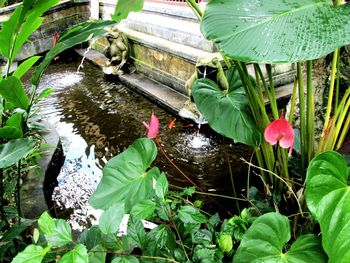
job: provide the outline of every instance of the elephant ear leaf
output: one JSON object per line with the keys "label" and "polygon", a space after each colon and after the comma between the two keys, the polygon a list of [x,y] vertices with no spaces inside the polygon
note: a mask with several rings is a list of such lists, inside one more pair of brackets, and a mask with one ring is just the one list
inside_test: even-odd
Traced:
{"label": "elephant ear leaf", "polygon": [[233,262],[238,263],[248,263],[257,262],[261,263],[286,262],[301,262],[309,263],[311,258],[313,262],[326,262],[326,257],[323,252],[320,240],[315,236],[310,234],[308,235],[300,236],[292,245],[288,251],[285,251],[285,247],[290,238],[290,226],[288,218],[278,213],[272,212],[263,215],[256,219],[246,232],[236,253],[233,259]]}
{"label": "elephant ear leaf", "polygon": [[201,22],[201,31],[206,38],[215,41],[219,49],[232,59],[247,62],[272,63],[283,63],[310,60],[321,57],[331,52],[336,48],[346,45],[350,43],[350,3],[339,6],[333,6],[333,1],[325,0],[286,0],[282,1],[260,0],[211,0],[206,6],[205,12]]}
{"label": "elephant ear leaf", "polygon": [[350,262],[350,188],[348,185],[348,176],[349,174],[346,161],[338,152],[328,151],[317,156],[311,161],[307,171],[306,188],[306,200],[309,210],[319,222],[321,229],[323,238],[322,239],[323,247],[330,259],[330,262]]}
{"label": "elephant ear leaf", "polygon": [[192,87],[192,92],[194,100],[199,110],[208,122],[212,129],[221,134],[238,142],[252,146],[256,146],[260,144],[262,136],[258,128],[255,123],[248,104],[248,100],[242,88],[242,84],[237,73],[230,72],[228,75],[229,89],[226,91],[221,90],[217,84],[209,79],[204,78],[196,80]]}
{"label": "elephant ear leaf", "polygon": [[155,167],[149,170],[148,169],[155,158],[157,154],[157,149],[155,143],[151,140],[147,138],[142,138],[137,140],[123,152],[108,161],[103,170],[103,176],[96,190],[89,200],[90,204],[95,208],[106,210],[113,205],[124,203],[126,212],[129,212],[134,205],[140,201],[152,197],[154,194],[153,180],[158,178],[160,174],[159,169]]}

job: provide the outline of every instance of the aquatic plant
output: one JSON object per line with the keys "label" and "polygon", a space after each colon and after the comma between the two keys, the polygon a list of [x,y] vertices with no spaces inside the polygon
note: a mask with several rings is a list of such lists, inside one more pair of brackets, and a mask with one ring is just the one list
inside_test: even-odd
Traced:
{"label": "aquatic plant", "polygon": [[[347,183],[349,170],[343,157],[334,152],[324,151],[341,147],[350,124],[349,103],[350,99],[349,90],[332,107],[334,87],[336,88],[339,47],[350,43],[350,23],[346,23],[350,13],[350,4],[335,6],[327,0],[283,1],[231,1],[213,0],[208,3],[204,15],[193,0],[186,0],[201,19],[201,26],[204,36],[215,41],[228,68],[226,75],[230,89],[222,91],[216,83],[204,78],[196,81],[193,86],[193,97],[198,107],[213,129],[227,137],[253,147],[264,183],[265,197],[282,195],[286,203],[291,202],[289,195],[294,195],[300,211],[294,218],[292,231],[289,218],[276,212],[259,215],[260,210],[253,208],[222,222],[217,215],[210,216],[201,210],[201,205],[199,201],[190,202],[189,196],[195,193],[196,188],[187,188],[180,192],[171,192],[165,174],[151,164],[157,156],[157,147],[154,141],[148,138],[138,139],[126,150],[109,161],[104,168],[102,180],[90,200],[91,205],[104,211],[98,225],[84,231],[77,240],[73,240],[69,225],[62,220],[51,218],[46,212],[39,218],[39,230],[34,231],[34,243],[17,255],[13,262],[50,260],[56,257],[62,262],[103,262],[107,259],[113,262],[163,261],[168,262],[219,262],[231,260],[235,262],[309,262],[310,258],[315,262],[346,262],[350,260],[348,221],[350,212]],[[297,88],[299,90],[301,159],[302,172],[308,167],[306,181],[303,175],[298,178],[290,175],[288,164],[290,160],[286,148],[293,148],[294,134],[288,121],[281,117],[276,98],[271,63],[296,62],[297,68],[292,100],[294,106]],[[317,150],[314,146],[314,104],[312,78],[312,60],[326,55],[334,50],[330,86],[323,133]],[[131,4],[120,0],[117,5],[126,9],[114,13],[115,20],[123,19],[130,11],[142,8],[143,0],[134,0]],[[314,229],[305,227],[313,224],[311,219],[303,221],[298,217],[308,214],[307,207],[320,225],[322,236],[318,237],[311,233]],[[130,215],[126,235],[119,235],[121,216],[126,213]],[[149,220],[158,224],[151,230],[146,230],[141,220]],[[253,62],[255,77],[249,76],[246,62]],[[264,98],[264,93],[268,99],[274,121],[270,120]],[[306,66],[306,99],[304,94],[303,67],[304,62]],[[258,63],[270,63],[266,65],[267,82]],[[274,210],[280,210],[279,203],[274,200]],[[306,207],[304,201],[304,184],[306,184]],[[290,243],[291,231],[295,239],[294,243]],[[151,130],[152,119],[146,126]],[[271,144],[283,146],[276,149]],[[310,234],[300,235],[301,231]],[[52,52],[48,58],[57,53]],[[296,179],[302,181],[298,185]],[[262,134],[266,134],[264,141]]]}

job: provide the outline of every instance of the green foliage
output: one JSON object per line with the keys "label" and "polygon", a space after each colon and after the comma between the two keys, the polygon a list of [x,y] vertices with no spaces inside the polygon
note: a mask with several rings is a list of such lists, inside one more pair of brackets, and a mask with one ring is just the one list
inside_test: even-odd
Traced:
{"label": "green foliage", "polygon": [[339,154],[333,151],[329,151],[318,155],[311,162],[307,171],[306,188],[306,199],[309,210],[315,217],[319,221],[322,233],[322,241],[323,247],[328,255],[331,262],[348,262],[350,259],[350,228],[348,224],[350,217],[350,198],[348,182],[349,171],[345,159]]}
{"label": "green foliage", "polygon": [[50,248],[46,248],[44,249],[43,247],[36,245],[30,245],[26,247],[25,250],[20,253],[13,259],[12,263],[21,263],[26,262],[37,263],[41,263],[49,249]]}
{"label": "green foliage", "polygon": [[38,220],[39,227],[40,231],[44,234],[47,241],[50,246],[55,247],[63,246],[71,242],[72,238],[71,229],[68,223],[67,223],[62,219],[54,219],[47,213],[49,212],[44,212],[40,217]]}
{"label": "green foliage", "polygon": [[[201,22],[201,30],[205,37],[216,42],[217,46],[229,57],[238,61],[266,63],[281,63],[303,61],[319,58],[331,52],[335,49],[350,43],[350,24],[342,22],[347,20],[350,14],[350,5],[333,6],[332,1],[324,0],[319,1],[309,0],[297,1],[293,0],[279,1],[262,0],[257,3],[253,0],[241,0],[235,1],[223,0],[212,0],[207,4],[205,12]],[[224,19],[216,19],[219,17]]]}
{"label": "green foliage", "polygon": [[235,67],[232,67],[227,74],[229,85],[229,90],[221,90],[217,84],[210,80],[205,78],[195,81],[192,87],[192,93],[197,106],[200,111],[213,129],[217,132],[227,137],[232,139],[236,142],[240,142],[248,145],[255,146],[259,145],[261,142],[262,136],[252,116],[247,97],[243,89],[242,83],[238,71]]}
{"label": "green foliage", "polygon": [[111,15],[112,19],[116,22],[118,23],[122,20],[126,18],[129,14],[131,11],[137,12],[141,10],[142,10],[144,4],[144,0],[119,0],[117,3],[115,10],[113,15]]}
{"label": "green foliage", "polygon": [[42,57],[39,56],[34,56],[29,58],[20,64],[19,66],[15,71],[12,76],[16,77],[17,79],[21,79],[24,74],[30,69],[31,69],[34,64]]}
{"label": "green foliage", "polygon": [[2,80],[0,83],[0,95],[5,99],[9,101],[15,107],[16,107],[20,108],[24,110],[28,110],[29,104],[29,99],[25,92],[22,82],[17,78],[13,76],[11,76],[6,79]]}
{"label": "green foliage", "polygon": [[142,138],[137,140],[125,151],[121,154],[111,159],[105,166],[103,170],[103,176],[96,190],[89,200],[91,205],[96,208],[105,209],[114,204],[121,202],[125,202],[125,209],[128,213],[136,203],[142,200],[150,198],[154,195],[153,184],[153,180],[158,178],[160,174],[159,169],[155,167],[147,171],[157,154],[157,149],[155,143],[151,140],[146,138]]}
{"label": "green foliage", "polygon": [[20,160],[25,157],[28,153],[32,151],[35,144],[35,140],[34,142],[33,139],[29,138],[23,138],[10,141],[2,145],[0,145],[0,168],[6,168],[11,166],[15,164]]}
{"label": "green foliage", "polygon": [[233,259],[233,262],[250,262],[310,262],[311,257],[313,262],[325,262],[327,261],[321,246],[321,241],[315,236],[310,234],[308,235],[301,236],[293,243],[287,252],[285,247],[287,243],[291,239],[290,232],[291,232],[288,218],[277,213],[267,213],[257,218],[246,232],[236,253]]}
{"label": "green foliage", "polygon": [[64,255],[60,261],[62,263],[88,263],[89,261],[89,259],[87,251],[84,245],[80,244],[77,244],[72,250],[65,254]]}
{"label": "green foliage", "polygon": [[99,227],[103,233],[107,235],[112,234],[117,232],[119,228],[119,226],[122,220],[125,213],[124,208],[124,204],[117,203],[117,204],[112,205],[105,211],[103,213],[100,217],[99,222]]}

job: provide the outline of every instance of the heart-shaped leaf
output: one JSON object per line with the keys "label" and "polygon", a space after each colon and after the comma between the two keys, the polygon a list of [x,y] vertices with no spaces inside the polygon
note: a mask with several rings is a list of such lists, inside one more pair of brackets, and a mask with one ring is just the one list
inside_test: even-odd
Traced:
{"label": "heart-shaped leaf", "polygon": [[233,59],[248,62],[281,63],[309,60],[321,57],[333,51],[334,49],[350,43],[350,4],[338,6],[333,6],[333,2],[328,0],[286,0],[282,1],[260,0],[211,0],[207,5],[201,24],[201,31],[207,39],[214,40],[220,50]]}
{"label": "heart-shaped leaf", "polygon": [[242,88],[239,77],[237,77],[236,81],[229,80],[230,86],[228,91],[222,91],[216,83],[210,80],[205,78],[195,81],[192,87],[192,93],[196,104],[199,110],[208,122],[211,128],[217,132],[238,142],[253,146],[256,146],[260,144],[262,136],[251,114],[247,98]]}
{"label": "heart-shaped leaf", "polygon": [[147,138],[142,138],[137,140],[122,153],[108,161],[103,170],[103,176],[96,190],[89,200],[90,203],[93,207],[106,210],[110,206],[117,203],[125,202],[125,209],[128,213],[133,206],[139,201],[146,199],[154,195],[153,182],[153,178],[157,179],[160,173],[156,167],[148,171],[147,170],[156,157],[157,151],[155,143],[151,140]]}
{"label": "heart-shaped leaf", "polygon": [[330,262],[350,262],[350,188],[348,185],[348,170],[346,161],[338,152],[328,151],[316,156],[310,163],[307,171],[306,188],[306,200],[308,207],[311,212],[319,222],[323,236],[322,241],[324,249],[330,258]]}
{"label": "heart-shaped leaf", "polygon": [[278,213],[272,212],[263,215],[257,218],[246,232],[234,257],[232,262],[239,263],[249,263],[258,262],[262,263],[287,262],[309,263],[311,258],[313,262],[327,262],[326,257],[322,249],[320,240],[312,234],[301,236],[295,241],[287,252],[284,252],[285,246],[290,239],[290,226],[288,218]]}

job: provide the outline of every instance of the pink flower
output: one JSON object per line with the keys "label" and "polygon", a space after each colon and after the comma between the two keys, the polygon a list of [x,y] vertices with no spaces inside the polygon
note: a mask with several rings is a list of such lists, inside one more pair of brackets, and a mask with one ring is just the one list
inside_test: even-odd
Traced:
{"label": "pink flower", "polygon": [[156,138],[158,134],[158,130],[159,122],[158,117],[152,113],[150,120],[150,122],[148,125],[144,120],[143,125],[148,129],[147,136],[149,139]]}
{"label": "pink flower", "polygon": [[284,115],[283,112],[281,116],[279,119],[275,120],[268,125],[265,130],[264,135],[265,140],[272,145],[275,145],[279,141],[279,145],[283,148],[290,148],[289,151],[289,155],[291,155],[293,147],[294,141],[294,132],[293,128],[288,121],[284,119]]}

